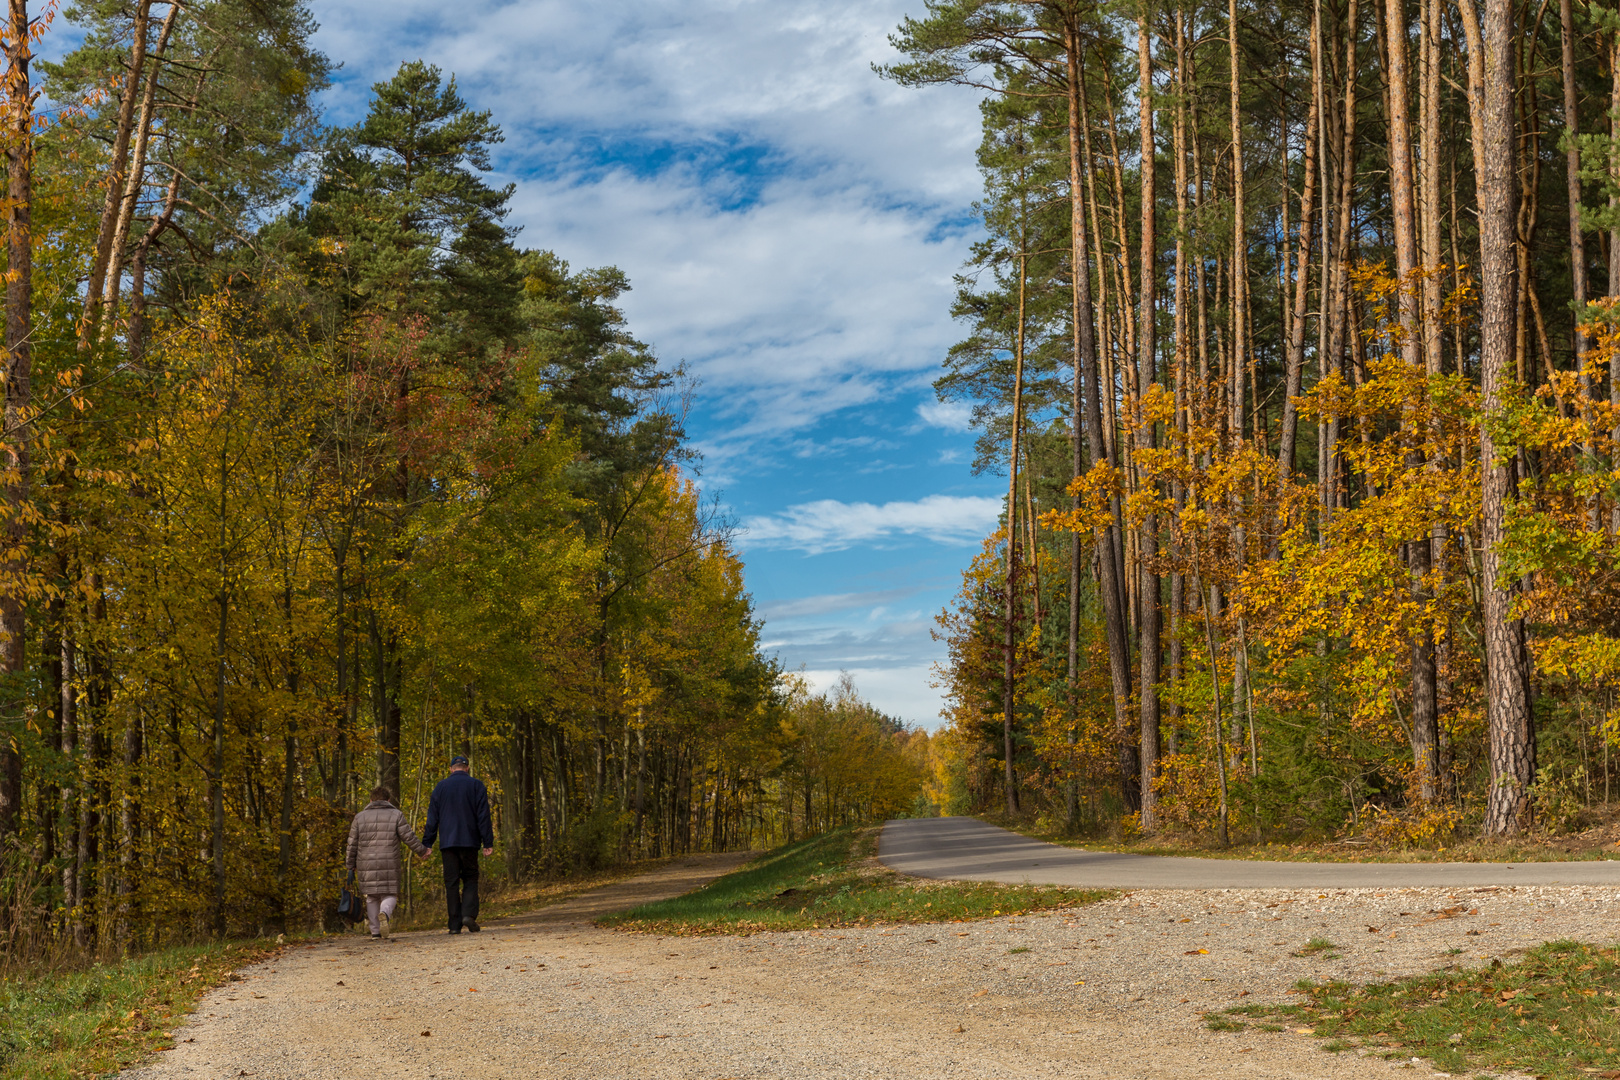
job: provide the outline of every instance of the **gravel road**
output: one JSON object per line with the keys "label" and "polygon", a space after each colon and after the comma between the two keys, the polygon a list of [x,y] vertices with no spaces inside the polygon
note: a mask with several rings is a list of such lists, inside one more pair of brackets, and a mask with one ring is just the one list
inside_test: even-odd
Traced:
{"label": "gravel road", "polygon": [[1086,888],[1231,888],[1472,887],[1557,884],[1620,887],[1620,859],[1559,862],[1497,863],[1322,863],[1171,857],[1088,851],[1046,843],[965,816],[890,821],[882,833],[879,857],[884,864],[903,874],[942,879],[1047,884]]}
{"label": "gravel road", "polygon": [[[170,1050],[129,1078],[380,1078],[483,1077],[841,1080],[851,1078],[1277,1078],[1312,1080],[1431,1075],[1429,1067],[1320,1051],[1306,1034],[1212,1033],[1199,1024],[1199,1013],[1240,1002],[1283,1001],[1299,977],[1378,979],[1454,964],[1482,964],[1557,937],[1614,943],[1620,890],[1592,886],[1484,889],[1140,890],[1085,909],[989,921],[721,937],[665,937],[602,930],[588,921],[604,911],[688,889],[736,864],[736,856],[699,857],[472,935],[408,934],[386,943],[350,935],[290,949],[207,996]],[[1336,942],[1338,959],[1292,955],[1312,936]]]}

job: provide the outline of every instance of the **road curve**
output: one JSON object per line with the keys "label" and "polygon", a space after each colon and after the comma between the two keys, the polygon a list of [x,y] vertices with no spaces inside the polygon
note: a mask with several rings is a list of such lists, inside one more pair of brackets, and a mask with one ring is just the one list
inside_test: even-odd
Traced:
{"label": "road curve", "polygon": [[1577,885],[1620,886],[1620,860],[1601,861],[1505,863],[1316,863],[1170,857],[1087,851],[1037,841],[968,817],[889,820],[880,837],[879,860],[894,871],[925,878],[1096,888],[1314,888],[1449,887],[1523,885]]}

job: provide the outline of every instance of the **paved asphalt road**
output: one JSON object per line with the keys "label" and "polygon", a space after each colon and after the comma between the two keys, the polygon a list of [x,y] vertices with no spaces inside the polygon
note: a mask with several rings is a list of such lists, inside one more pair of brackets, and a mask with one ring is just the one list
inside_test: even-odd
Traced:
{"label": "paved asphalt road", "polygon": [[1263,888],[1450,887],[1502,885],[1620,885],[1620,860],[1571,862],[1489,863],[1316,863],[1149,856],[1080,850],[1036,841],[968,817],[890,820],[880,836],[879,859],[894,871],[925,878],[1043,884],[1099,888]]}

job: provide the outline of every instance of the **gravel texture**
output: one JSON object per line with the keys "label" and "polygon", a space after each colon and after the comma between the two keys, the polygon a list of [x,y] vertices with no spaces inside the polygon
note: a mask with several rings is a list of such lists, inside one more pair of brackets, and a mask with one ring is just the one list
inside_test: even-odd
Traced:
{"label": "gravel texture", "polygon": [[[667,937],[602,930],[590,918],[656,896],[677,894],[736,864],[725,856],[693,859],[472,935],[407,934],[385,943],[352,934],[290,949],[207,996],[170,1051],[128,1076],[142,1078],[291,1077],[778,1078],[1177,1078],[1337,1078],[1432,1075],[1427,1064],[1321,1052],[1316,1039],[1297,1033],[1210,1033],[1199,1014],[1239,1002],[1284,1001],[1298,978],[1383,979],[1456,964],[1480,965],[1555,938],[1614,943],[1620,890],[1602,887],[1528,887],[1481,890],[1141,890],[1083,909],[986,921],[717,937]],[[1317,936],[1338,947],[1309,957],[1294,954]]]}

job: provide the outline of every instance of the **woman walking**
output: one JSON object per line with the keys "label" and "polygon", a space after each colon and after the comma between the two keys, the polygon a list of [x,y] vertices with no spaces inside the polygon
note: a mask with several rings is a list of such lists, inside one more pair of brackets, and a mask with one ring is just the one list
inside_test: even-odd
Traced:
{"label": "woman walking", "polygon": [[348,837],[346,867],[357,874],[358,889],[366,898],[366,908],[371,938],[387,939],[390,933],[390,923],[401,889],[402,867],[398,844],[403,843],[424,860],[429,856],[429,849],[418,839],[402,812],[393,805],[390,789],[379,786],[371,791],[371,803],[354,817]]}

